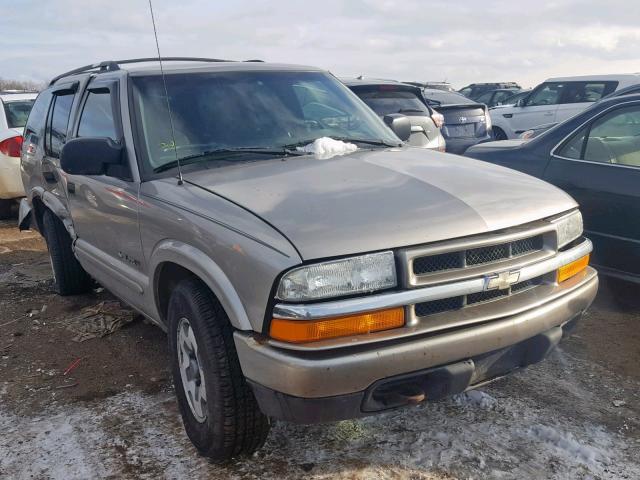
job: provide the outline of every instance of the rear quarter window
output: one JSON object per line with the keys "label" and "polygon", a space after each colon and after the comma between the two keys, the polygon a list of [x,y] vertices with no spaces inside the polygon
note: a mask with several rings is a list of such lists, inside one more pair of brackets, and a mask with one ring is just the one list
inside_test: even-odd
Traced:
{"label": "rear quarter window", "polygon": [[40,93],[36,99],[30,111],[25,129],[25,144],[31,143],[38,145],[39,141],[42,137],[52,97],[52,93],[49,89]]}
{"label": "rear quarter window", "polygon": [[3,102],[8,128],[20,128],[25,126],[30,112],[34,104],[34,100],[17,100],[11,101]]}

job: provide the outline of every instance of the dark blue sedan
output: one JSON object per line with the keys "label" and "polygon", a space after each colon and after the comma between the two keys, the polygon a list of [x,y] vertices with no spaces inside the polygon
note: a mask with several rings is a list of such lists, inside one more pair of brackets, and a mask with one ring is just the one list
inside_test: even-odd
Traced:
{"label": "dark blue sedan", "polygon": [[511,140],[479,144],[467,150],[465,155],[525,172],[554,184],[572,195],[580,205],[584,220],[586,234],[594,243],[593,263],[603,273],[640,284],[640,93],[603,99],[588,109],[530,140]]}

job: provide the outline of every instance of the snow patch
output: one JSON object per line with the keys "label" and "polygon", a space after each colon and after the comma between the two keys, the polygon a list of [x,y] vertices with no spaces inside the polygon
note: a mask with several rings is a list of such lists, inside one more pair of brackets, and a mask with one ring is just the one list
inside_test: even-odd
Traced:
{"label": "snow patch", "polygon": [[304,152],[316,154],[314,155],[320,159],[328,159],[339,155],[343,155],[354,152],[359,148],[355,144],[333,139],[329,137],[322,137],[317,139],[313,142],[303,147],[298,147],[297,150]]}
{"label": "snow patch", "polygon": [[497,400],[487,393],[477,390],[472,390],[453,396],[453,402],[459,406],[468,406],[477,407],[485,409],[493,408],[497,405]]}
{"label": "snow patch", "polygon": [[565,461],[575,461],[576,458],[591,465],[595,465],[598,462],[609,463],[609,455],[601,449],[580,443],[571,432],[562,432],[551,426],[539,425],[534,425],[525,432],[534,440],[539,440],[553,447],[558,455],[564,457]]}

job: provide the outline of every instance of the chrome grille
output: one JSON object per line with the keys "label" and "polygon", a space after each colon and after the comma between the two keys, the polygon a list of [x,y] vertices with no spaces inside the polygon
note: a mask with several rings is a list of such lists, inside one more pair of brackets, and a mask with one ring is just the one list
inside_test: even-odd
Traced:
{"label": "chrome grille", "polygon": [[414,275],[418,276],[443,272],[490,264],[542,251],[544,247],[544,239],[543,234],[537,235],[508,242],[458,251],[430,255],[418,256],[413,259],[412,271]]}
{"label": "chrome grille", "polygon": [[444,271],[456,269],[464,267],[463,257],[460,252],[456,252],[452,253],[449,253],[422,257],[415,259],[413,265],[414,274],[421,275],[427,273]]}
{"label": "chrome grille", "polygon": [[414,307],[415,316],[420,318],[444,312],[453,311],[483,303],[489,302],[515,295],[542,284],[543,276],[514,284],[509,289],[484,291],[461,296],[454,297],[415,304]]}
{"label": "chrome grille", "polygon": [[466,265],[469,266],[490,263],[509,258],[509,244],[499,245],[479,248],[466,251]]}
{"label": "chrome grille", "polygon": [[415,305],[415,316],[421,317],[452,310],[462,309],[464,297],[459,296],[443,299],[420,303]]}

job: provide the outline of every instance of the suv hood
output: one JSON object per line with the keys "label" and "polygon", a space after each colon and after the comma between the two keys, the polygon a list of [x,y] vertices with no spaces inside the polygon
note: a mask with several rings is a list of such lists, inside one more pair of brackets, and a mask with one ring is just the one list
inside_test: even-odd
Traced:
{"label": "suv hood", "polygon": [[290,240],[305,260],[353,254],[420,244],[493,231],[526,223],[559,213],[576,207],[576,203],[564,192],[536,178],[502,167],[467,158],[419,149],[402,148],[379,150],[361,150],[349,155],[321,161],[312,155],[259,161],[184,173],[185,180],[244,207],[276,228]]}

